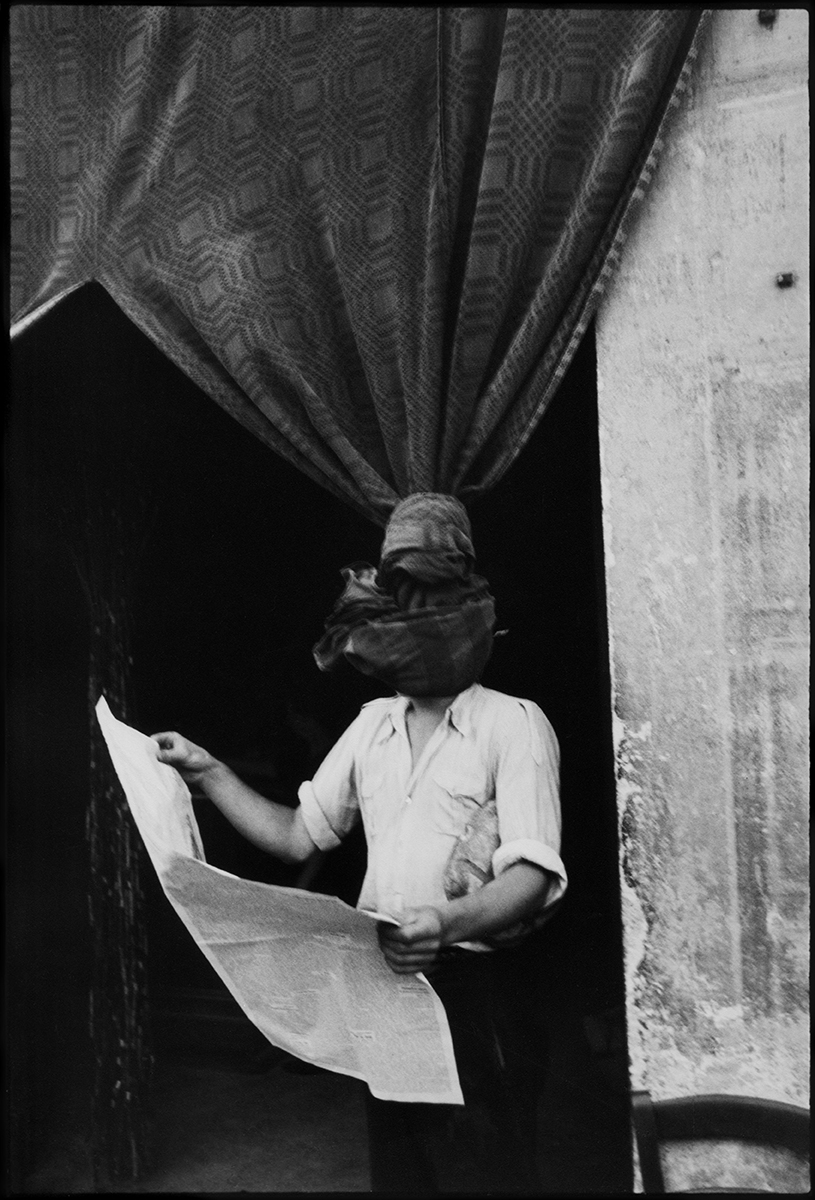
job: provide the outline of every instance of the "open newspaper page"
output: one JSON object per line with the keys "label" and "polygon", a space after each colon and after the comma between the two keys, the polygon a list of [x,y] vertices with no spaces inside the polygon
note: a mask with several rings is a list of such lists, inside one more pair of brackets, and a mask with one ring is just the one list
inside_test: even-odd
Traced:
{"label": "open newspaper page", "polygon": [[114,718],[103,696],[96,706],[98,720],[132,813],[167,897],[207,958],[248,1016],[271,1043],[308,1062],[365,1080],[374,1096],[388,1100],[463,1104],[448,1023],[441,1002],[423,975],[398,976],[389,969],[378,946],[374,916],[352,908],[335,897],[241,879],[206,863],[188,788],[176,770],[158,761],[155,742]]}

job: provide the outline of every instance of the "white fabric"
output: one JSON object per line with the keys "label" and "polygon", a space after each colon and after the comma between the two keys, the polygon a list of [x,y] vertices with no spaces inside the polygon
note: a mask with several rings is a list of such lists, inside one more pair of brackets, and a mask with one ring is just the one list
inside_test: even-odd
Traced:
{"label": "white fabric", "polygon": [[305,825],[316,846],[324,850],[334,849],[362,815],[368,848],[368,867],[357,906],[399,917],[405,907],[447,904],[441,880],[451,851],[478,807],[495,796],[501,844],[492,859],[496,876],[517,861],[534,862],[557,877],[546,898],[547,908],[557,902],[566,890],[567,877],[560,855],[559,747],[553,729],[537,704],[474,685],[453,700],[413,771],[405,718],[408,700],[400,696],[369,702],[334,746],[312,780],[302,784],[299,793]]}

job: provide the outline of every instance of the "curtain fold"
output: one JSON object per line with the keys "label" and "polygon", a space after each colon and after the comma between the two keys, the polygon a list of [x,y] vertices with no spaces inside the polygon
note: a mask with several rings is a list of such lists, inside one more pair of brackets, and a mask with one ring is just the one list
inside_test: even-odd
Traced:
{"label": "curtain fold", "polygon": [[682,88],[704,19],[699,10],[595,9],[21,6],[11,11],[12,320],[19,328],[65,292],[92,278],[102,283],[132,320],[210,395],[264,442],[334,493],[382,524],[396,499],[417,490],[448,491],[470,500],[494,484],[512,463],[551,399],[595,305],[655,162],[661,123]]}

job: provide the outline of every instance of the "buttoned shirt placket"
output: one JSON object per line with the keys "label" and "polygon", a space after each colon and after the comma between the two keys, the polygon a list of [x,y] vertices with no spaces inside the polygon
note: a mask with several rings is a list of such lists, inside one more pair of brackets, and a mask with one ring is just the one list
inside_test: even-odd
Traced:
{"label": "buttoned shirt placket", "polygon": [[[428,741],[417,764],[411,769],[411,751],[406,722],[407,703],[391,716],[393,728],[400,739],[401,777],[408,776],[400,808],[398,842],[400,852],[397,859],[402,865],[394,880],[393,900],[396,911],[401,911],[404,906],[405,883],[403,874],[407,867],[407,856],[402,853],[404,834],[404,821],[408,809],[413,803],[413,793],[429,766],[432,759],[441,747],[452,725],[449,707]],[[402,765],[405,761],[408,765],[406,772]]]}

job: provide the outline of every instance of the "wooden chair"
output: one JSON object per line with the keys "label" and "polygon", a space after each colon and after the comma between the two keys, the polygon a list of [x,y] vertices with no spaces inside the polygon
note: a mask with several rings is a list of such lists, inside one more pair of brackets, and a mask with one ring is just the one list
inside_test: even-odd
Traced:
{"label": "wooden chair", "polygon": [[[632,1113],[644,1194],[666,1194],[659,1147],[673,1141],[719,1140],[740,1141],[787,1149],[808,1160],[810,1141],[810,1115],[808,1110],[789,1104],[750,1097],[711,1094],[653,1102],[648,1091],[637,1091],[632,1094],[633,1109]],[[763,1188],[725,1187],[706,1187],[687,1191],[723,1193],[766,1192]]]}

